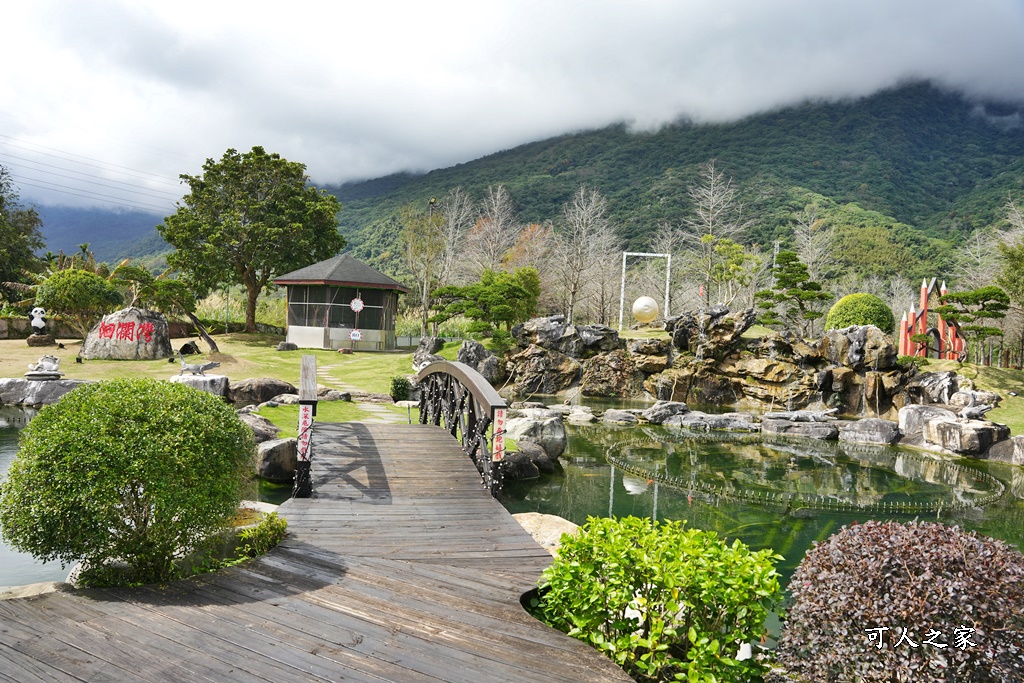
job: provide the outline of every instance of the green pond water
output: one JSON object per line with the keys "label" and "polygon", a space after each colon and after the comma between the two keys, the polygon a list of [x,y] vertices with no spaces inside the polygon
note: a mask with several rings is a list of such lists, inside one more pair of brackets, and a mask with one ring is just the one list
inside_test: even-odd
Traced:
{"label": "green pond water", "polygon": [[561,461],[561,472],[530,482],[506,483],[503,504],[512,512],[539,512],[557,515],[581,525],[590,516],[634,516],[686,521],[690,526],[713,531],[730,540],[738,538],[754,549],[770,548],[785,558],[777,565],[786,582],[813,542],[823,540],[843,526],[871,519],[911,520],[915,517],[963,526],[1022,547],[1024,534],[1024,468],[960,458],[945,457],[904,448],[854,445],[793,438],[691,433],[664,427],[567,426],[570,441]]}

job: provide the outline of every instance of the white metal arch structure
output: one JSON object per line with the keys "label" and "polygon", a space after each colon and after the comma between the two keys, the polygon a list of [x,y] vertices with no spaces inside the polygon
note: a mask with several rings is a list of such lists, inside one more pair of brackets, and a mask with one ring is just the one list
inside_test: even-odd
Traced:
{"label": "white metal arch structure", "polygon": [[623,252],[622,271],[620,289],[620,306],[618,330],[621,332],[623,325],[624,301],[627,257],[631,256],[635,256],[647,258],[666,258],[666,281],[664,306],[662,314],[665,319],[669,316],[669,293],[671,270],[671,253],[663,253],[630,252]]}

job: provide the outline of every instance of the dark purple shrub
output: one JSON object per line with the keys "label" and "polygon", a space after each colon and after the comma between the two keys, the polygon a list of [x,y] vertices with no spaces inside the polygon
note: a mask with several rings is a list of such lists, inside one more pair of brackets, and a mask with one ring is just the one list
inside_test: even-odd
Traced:
{"label": "dark purple shrub", "polygon": [[953,526],[925,522],[901,523],[872,521],[844,528],[808,552],[791,579],[792,604],[778,645],[778,662],[788,672],[806,681],[963,682],[1024,681],[1024,555],[1006,544]]}

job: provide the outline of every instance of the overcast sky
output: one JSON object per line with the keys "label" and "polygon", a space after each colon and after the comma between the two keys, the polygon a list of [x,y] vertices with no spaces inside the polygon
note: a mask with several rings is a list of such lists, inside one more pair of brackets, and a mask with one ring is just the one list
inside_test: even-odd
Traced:
{"label": "overcast sky", "polygon": [[[0,45],[0,163],[10,169],[24,200],[41,204],[111,201],[168,214],[182,194],[178,173],[199,173],[204,159],[258,145],[305,165],[314,182],[325,184],[449,166],[533,140],[622,121],[649,130],[682,117],[700,121],[724,121],[806,100],[858,97],[910,80],[925,79],[972,96],[1024,102],[1024,0],[533,0],[286,2],[203,0],[36,0],[5,4]],[[65,186],[62,193],[37,187],[45,184]]]}

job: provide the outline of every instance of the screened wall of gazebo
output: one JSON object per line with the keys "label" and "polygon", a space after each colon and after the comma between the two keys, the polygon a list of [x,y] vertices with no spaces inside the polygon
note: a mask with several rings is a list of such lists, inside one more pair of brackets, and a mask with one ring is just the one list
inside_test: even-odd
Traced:
{"label": "screened wall of gazebo", "polygon": [[287,286],[287,340],[303,348],[324,348],[331,349],[350,348],[362,350],[395,348],[395,325],[399,294],[409,291],[404,286],[346,254],[279,277],[274,284]]}

